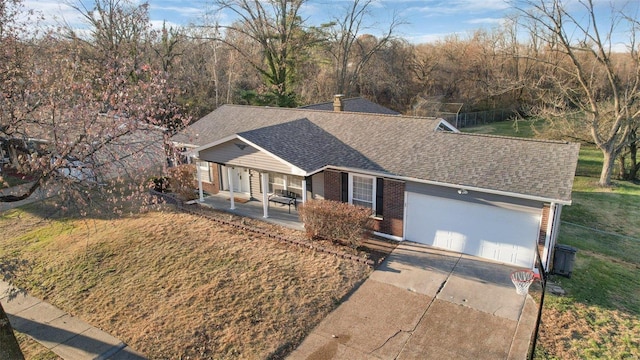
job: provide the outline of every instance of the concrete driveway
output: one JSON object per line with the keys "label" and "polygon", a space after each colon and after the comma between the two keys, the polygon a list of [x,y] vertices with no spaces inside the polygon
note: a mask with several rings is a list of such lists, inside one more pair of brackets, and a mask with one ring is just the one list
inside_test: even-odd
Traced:
{"label": "concrete driveway", "polygon": [[381,266],[344,302],[321,322],[295,351],[290,355],[289,359],[473,359],[525,359],[537,315],[537,305],[529,295],[518,295],[509,277],[512,267],[489,262],[470,256],[441,251],[414,243],[405,242],[400,244]]}

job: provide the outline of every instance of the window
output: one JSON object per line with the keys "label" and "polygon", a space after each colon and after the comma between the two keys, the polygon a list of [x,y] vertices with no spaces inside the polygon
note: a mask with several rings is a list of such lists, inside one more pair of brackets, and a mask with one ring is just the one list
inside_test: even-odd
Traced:
{"label": "window", "polygon": [[276,190],[281,190],[285,189],[285,180],[286,176],[285,175],[279,174],[269,173],[269,192],[272,193]]}
{"label": "window", "polygon": [[374,177],[350,174],[349,189],[349,202],[354,205],[370,208],[375,212],[376,206],[376,182]]}
{"label": "window", "polygon": [[285,190],[290,191],[294,193],[300,198],[302,197],[302,178],[289,175],[280,174],[274,173],[269,173],[269,187],[268,191],[271,193],[275,193],[275,190]]}
{"label": "window", "polygon": [[210,169],[209,164],[209,162],[203,161],[197,161],[198,172],[196,174],[196,180],[198,176],[199,173],[201,177],[201,179],[204,182],[211,183],[212,181]]}
{"label": "window", "polygon": [[287,176],[287,187],[289,191],[301,192],[302,190],[302,178],[298,177],[291,176]]}

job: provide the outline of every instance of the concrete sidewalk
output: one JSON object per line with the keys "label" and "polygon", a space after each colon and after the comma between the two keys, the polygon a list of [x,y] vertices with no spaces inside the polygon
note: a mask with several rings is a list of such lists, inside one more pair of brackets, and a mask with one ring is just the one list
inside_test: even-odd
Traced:
{"label": "concrete sidewalk", "polygon": [[49,304],[33,297],[21,293],[10,299],[9,292],[10,287],[8,283],[0,281],[0,301],[14,329],[29,336],[59,356],[66,360],[111,359],[118,360],[138,360],[147,359],[141,354],[137,353],[120,340]]}
{"label": "concrete sidewalk", "polygon": [[288,358],[292,360],[297,359],[316,360],[333,359],[525,359],[535,324],[537,306],[530,295],[518,295],[508,276],[514,268],[468,256],[439,250],[413,243],[403,242],[394,251],[346,301],[324,319]]}

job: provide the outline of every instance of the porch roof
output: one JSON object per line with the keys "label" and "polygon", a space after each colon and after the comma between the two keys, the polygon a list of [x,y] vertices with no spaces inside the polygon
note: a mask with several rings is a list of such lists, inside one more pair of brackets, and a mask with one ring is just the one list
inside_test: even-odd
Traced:
{"label": "porch roof", "polygon": [[373,161],[306,118],[289,122],[247,131],[238,135],[258,145],[269,152],[294,164],[308,172],[316,171],[325,166],[330,165],[351,167],[374,171],[385,172],[384,168]]}
{"label": "porch roof", "polygon": [[[192,151],[204,160],[212,161],[201,153],[206,149],[207,153],[215,152],[217,147],[221,147],[231,139],[236,139],[257,150],[268,155],[291,168],[291,174],[306,176],[315,172],[329,165],[333,166],[354,168],[382,173],[388,173],[385,169],[312,122],[304,118],[284,123],[264,127],[241,132],[236,135],[198,147]],[[244,165],[232,160],[227,162],[234,165]]]}

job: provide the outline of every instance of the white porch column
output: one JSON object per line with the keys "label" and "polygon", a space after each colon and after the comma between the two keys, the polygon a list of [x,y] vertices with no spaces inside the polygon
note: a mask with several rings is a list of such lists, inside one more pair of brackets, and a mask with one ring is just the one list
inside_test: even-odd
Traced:
{"label": "white porch column", "polygon": [[302,180],[302,201],[304,204],[307,200],[307,185],[306,180],[304,177]]}
{"label": "white porch column", "polygon": [[268,205],[269,207],[268,198],[268,173],[264,172],[265,173],[261,173],[261,177],[263,196],[263,216],[264,218],[268,218]]}
{"label": "white porch column", "polygon": [[234,194],[233,187],[234,187],[233,180],[232,172],[230,168],[231,167],[226,167],[228,177],[228,181],[230,198],[230,208],[231,210],[235,210]]}
{"label": "white porch column", "polygon": [[200,165],[196,161],[197,172],[198,182],[199,200],[200,202],[204,202],[203,192],[202,179],[202,173]]}

